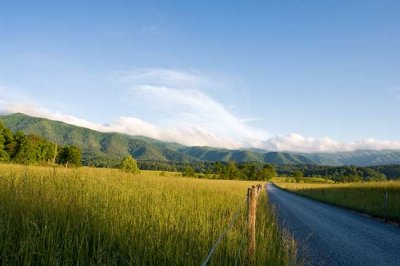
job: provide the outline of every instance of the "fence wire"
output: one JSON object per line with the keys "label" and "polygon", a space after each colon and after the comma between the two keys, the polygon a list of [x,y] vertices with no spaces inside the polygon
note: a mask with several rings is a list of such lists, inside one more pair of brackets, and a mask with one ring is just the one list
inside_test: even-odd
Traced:
{"label": "fence wire", "polygon": [[[213,254],[220,243],[227,235],[234,225],[235,222],[239,216],[239,214],[243,206],[240,206],[236,211],[232,219],[221,235],[219,237],[210,250],[205,260],[203,261],[202,266],[206,266],[210,260]],[[247,196],[245,200],[244,202],[246,202],[247,198]],[[240,255],[240,250],[239,253]]]}

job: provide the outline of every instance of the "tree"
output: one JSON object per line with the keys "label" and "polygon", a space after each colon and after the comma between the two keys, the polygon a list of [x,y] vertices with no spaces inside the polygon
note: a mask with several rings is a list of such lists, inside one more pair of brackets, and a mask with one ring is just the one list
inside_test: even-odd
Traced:
{"label": "tree", "polygon": [[214,172],[216,175],[223,176],[224,174],[224,169],[222,168],[224,168],[222,164],[220,164],[222,163],[218,161],[214,163]]}
{"label": "tree", "polygon": [[246,162],[239,165],[239,171],[240,169],[242,179],[249,180],[259,180],[259,176],[261,168],[258,164],[250,162]]}
{"label": "tree", "polygon": [[301,171],[295,171],[293,174],[293,175],[295,179],[296,183],[299,183],[302,179],[304,175],[305,174]]}
{"label": "tree", "polygon": [[32,164],[37,163],[37,146],[33,139],[25,135],[21,132],[17,132],[14,137],[16,142],[15,151],[15,153],[13,157],[13,161],[17,163],[26,164]]}
{"label": "tree", "polygon": [[70,146],[66,146],[62,148],[59,154],[59,163],[64,165],[67,167],[69,166],[67,165],[80,166],[81,166],[82,156],[81,150],[77,147],[72,145]]}
{"label": "tree", "polygon": [[129,155],[125,157],[124,157],[121,162],[120,167],[123,171],[131,173],[140,173],[140,170],[137,165],[137,161],[130,155]]}
{"label": "tree", "polygon": [[276,172],[274,168],[271,164],[265,164],[261,170],[259,172],[258,176],[258,180],[269,180],[276,176]]}
{"label": "tree", "polygon": [[240,179],[240,175],[241,173],[237,167],[235,161],[231,160],[230,160],[227,166],[226,174],[226,178],[229,179]]}
{"label": "tree", "polygon": [[195,172],[193,168],[192,167],[188,165],[188,166],[185,167],[182,173],[182,176],[187,177],[193,177],[195,176]]}
{"label": "tree", "polygon": [[357,175],[347,175],[340,178],[342,179],[340,181],[345,183],[356,182],[360,182],[362,181],[361,177],[360,177]]}
{"label": "tree", "polygon": [[4,161],[3,162],[9,161],[10,157],[8,153],[6,152],[5,147],[5,138],[3,134],[0,134],[0,161]]}

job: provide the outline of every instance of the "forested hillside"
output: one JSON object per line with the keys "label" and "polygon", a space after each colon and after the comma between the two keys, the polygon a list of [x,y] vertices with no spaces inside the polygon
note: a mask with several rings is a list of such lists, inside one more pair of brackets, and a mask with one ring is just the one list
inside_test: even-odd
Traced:
{"label": "forested hillside", "polygon": [[[141,169],[169,171],[179,171],[188,176],[201,175],[211,178],[228,179],[248,179],[259,180],[275,175],[268,171],[274,169],[268,163],[275,165],[277,173],[282,176],[295,176],[300,173],[306,177],[322,177],[342,182],[379,180],[400,178],[400,166],[396,164],[366,167],[352,166],[326,166],[318,165],[304,156],[278,152],[263,153],[246,150],[237,150],[217,149],[206,147],[186,147],[178,144],[162,142],[143,137],[133,137],[116,133],[103,133],[54,121],[17,114],[3,118],[7,125],[11,125],[15,133],[0,123],[0,161],[27,164],[51,164],[80,165],[82,161],[86,165],[113,167],[119,166],[122,158],[128,155],[132,155],[139,160],[138,162]],[[83,148],[83,158],[79,149]],[[34,134],[40,134],[45,137],[40,137]],[[26,134],[19,130],[24,130]]]}
{"label": "forested hillside", "polygon": [[270,152],[252,149],[234,150],[206,147],[189,147],[174,143],[168,143],[140,136],[133,136],[117,133],[105,133],[60,122],[21,114],[13,114],[5,116],[0,116],[0,120],[14,132],[22,131],[26,134],[34,134],[60,145],[74,145],[83,150],[83,161],[86,165],[105,166],[116,166],[124,156],[131,155],[140,161],[175,162],[209,162],[222,161],[227,162],[231,160],[238,162],[251,162],[292,165],[328,165],[332,166],[349,165],[363,166],[393,164],[400,164],[400,151],[389,150],[381,151],[362,151],[331,153],[304,153],[282,152]]}
{"label": "forested hillside", "polygon": [[84,163],[88,165],[105,166],[116,166],[124,156],[131,155],[139,161],[156,161],[161,162],[174,161],[178,162],[217,161],[223,161],[227,162],[231,160],[239,162],[244,162],[249,161],[263,163],[286,164],[301,164],[314,163],[302,155],[297,155],[286,153],[263,153],[246,150],[235,150],[221,149],[206,147],[189,147],[174,143],[168,143],[140,136],[130,136],[118,133],[105,133],[56,121],[28,116],[23,114],[14,114],[0,117],[0,120],[13,131],[22,131],[28,134],[34,134],[42,137],[61,145],[74,145],[82,149]]}

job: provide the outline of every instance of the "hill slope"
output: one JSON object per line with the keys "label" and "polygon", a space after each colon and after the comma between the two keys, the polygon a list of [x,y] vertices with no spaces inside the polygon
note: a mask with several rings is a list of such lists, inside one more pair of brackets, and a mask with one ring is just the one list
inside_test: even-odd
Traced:
{"label": "hill slope", "polygon": [[0,120],[13,131],[22,131],[27,134],[34,134],[63,145],[75,145],[81,148],[83,152],[83,156],[86,163],[94,163],[98,165],[105,165],[111,162],[118,162],[124,156],[130,154],[139,160],[176,161],[180,162],[203,161],[225,161],[234,160],[240,162],[252,161],[257,162],[263,162],[275,164],[309,164],[332,165],[348,165],[352,164],[360,166],[390,164],[400,163],[400,151],[362,151],[335,153],[313,153],[263,152],[256,150],[233,150],[204,147],[189,147],[174,143],[164,142],[141,136],[133,136],[117,133],[104,133],[85,128],[67,124],[63,122],[34,117],[19,113],[5,116],[0,116]]}
{"label": "hill slope", "polygon": [[262,153],[246,150],[237,150],[219,149],[207,147],[187,147],[179,144],[163,142],[156,140],[140,136],[130,136],[118,133],[107,133],[99,132],[89,129],[68,124],[63,122],[34,117],[19,113],[5,116],[0,116],[0,120],[13,131],[22,131],[27,134],[34,134],[63,145],[76,145],[82,149],[84,159],[87,163],[94,162],[101,165],[102,162],[111,161],[117,162],[124,156],[130,154],[139,160],[176,161],[180,162],[201,161],[225,161],[234,160],[240,162],[250,161],[261,162],[267,162],[283,164],[313,163],[301,155],[293,155],[286,153]]}
{"label": "hill slope", "polygon": [[301,154],[297,154],[303,156],[317,164],[322,165],[345,165],[368,166],[377,165],[396,164],[400,164],[400,151],[390,150],[375,151],[369,150],[361,150],[357,151],[348,152],[328,153],[321,153]]}

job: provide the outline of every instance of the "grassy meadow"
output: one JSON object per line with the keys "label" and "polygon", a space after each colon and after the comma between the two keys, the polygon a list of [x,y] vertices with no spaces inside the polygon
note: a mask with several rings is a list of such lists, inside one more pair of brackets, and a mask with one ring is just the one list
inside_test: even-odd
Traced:
{"label": "grassy meadow", "polygon": [[[237,221],[212,256],[210,265],[243,265],[246,260],[246,218],[245,197],[247,188],[257,182],[206,180],[183,178],[177,174],[146,171],[136,175],[130,174],[114,169],[80,168],[72,169],[0,164],[0,264],[5,265],[176,265],[200,265],[207,255],[212,246],[238,211]],[[286,235],[279,230],[273,211],[268,203],[268,198],[264,195],[259,198],[257,222],[257,265],[286,265],[295,263],[295,243]]]}
{"label": "grassy meadow", "polygon": [[317,182],[299,183],[287,182],[288,178],[275,178],[273,181],[276,185],[282,188],[310,198],[361,212],[377,217],[399,222],[400,220],[400,181],[365,182],[353,183],[341,183],[333,184],[330,180],[326,181],[322,179]]}

